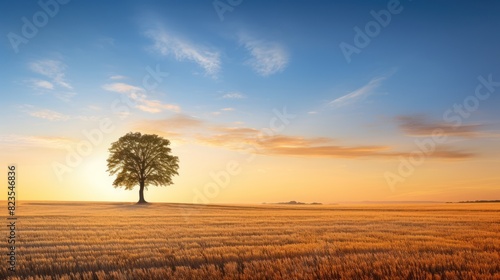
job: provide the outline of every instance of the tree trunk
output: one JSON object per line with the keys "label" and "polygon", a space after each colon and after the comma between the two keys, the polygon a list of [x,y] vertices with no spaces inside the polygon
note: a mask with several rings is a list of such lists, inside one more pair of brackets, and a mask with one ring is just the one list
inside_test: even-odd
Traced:
{"label": "tree trunk", "polygon": [[144,183],[142,180],[140,183],[139,195],[139,199],[138,203],[147,203],[144,198]]}

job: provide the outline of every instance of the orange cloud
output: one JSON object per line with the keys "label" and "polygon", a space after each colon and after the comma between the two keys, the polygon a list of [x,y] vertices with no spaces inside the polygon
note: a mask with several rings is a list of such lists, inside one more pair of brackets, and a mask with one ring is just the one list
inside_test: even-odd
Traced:
{"label": "orange cloud", "polygon": [[[261,131],[253,128],[243,127],[216,126],[199,119],[182,114],[177,114],[169,118],[158,120],[143,121],[136,124],[135,128],[162,135],[169,135],[183,141],[191,140],[204,145],[222,147],[227,149],[245,151],[252,153],[264,155],[313,157],[342,158],[358,158],[362,157],[381,158],[396,158],[400,156],[409,156],[412,151],[395,151],[392,146],[382,145],[346,145],[339,143],[336,139],[327,137],[306,137],[277,134],[273,135],[268,131]],[[464,159],[474,157],[475,154],[446,147],[440,147],[427,157],[445,159]]]}
{"label": "orange cloud", "polygon": [[[326,137],[319,137],[311,138],[282,135],[266,135],[260,131],[250,128],[236,128],[219,127],[211,129],[218,134],[198,136],[198,140],[203,143],[211,145],[224,147],[237,150],[246,150],[255,153],[265,155],[279,155],[298,156],[317,157],[340,158],[349,158],[368,157],[381,158],[405,156],[409,156],[411,152],[392,151],[390,146],[378,145],[358,145],[352,146],[340,145],[336,143],[335,139]],[[474,157],[474,153],[454,150],[445,147],[441,147],[432,153],[429,157],[447,159],[464,159]]]}
{"label": "orange cloud", "polygon": [[132,125],[132,129],[140,131],[146,133],[150,133],[157,134],[170,139],[174,139],[183,142],[187,140],[188,136],[186,131],[192,129],[198,128],[202,128],[204,124],[204,121],[184,114],[176,114],[172,116],[167,118],[154,120],[145,120],[137,122]]}
{"label": "orange cloud", "polygon": [[197,127],[201,127],[204,123],[202,120],[189,116],[185,114],[176,114],[168,118],[153,120],[142,121],[136,124],[136,126],[146,128],[152,128],[166,130],[166,131]]}
{"label": "orange cloud", "polygon": [[399,122],[400,129],[408,135],[415,136],[430,136],[435,133],[439,133],[443,135],[451,136],[468,138],[479,137],[484,136],[482,132],[478,131],[482,128],[482,125],[476,124],[463,124],[459,126],[455,126],[449,123],[441,122],[437,122],[433,123],[425,120],[424,116],[420,116],[399,116],[395,119]]}

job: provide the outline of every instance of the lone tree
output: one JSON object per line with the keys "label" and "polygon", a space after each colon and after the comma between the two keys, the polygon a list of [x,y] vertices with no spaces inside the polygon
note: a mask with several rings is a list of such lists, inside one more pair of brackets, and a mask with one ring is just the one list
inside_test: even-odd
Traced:
{"label": "lone tree", "polygon": [[128,190],[132,190],[134,186],[139,185],[139,199],[138,203],[147,203],[144,198],[144,190],[148,185],[163,186],[169,185],[173,183],[171,177],[178,174],[178,157],[170,155],[171,150],[169,147],[170,141],[156,135],[136,133],[131,132],[119,138],[119,140],[113,143],[109,150],[110,154],[107,161],[108,172],[112,175],[117,175],[113,183],[114,188],[123,186]]}

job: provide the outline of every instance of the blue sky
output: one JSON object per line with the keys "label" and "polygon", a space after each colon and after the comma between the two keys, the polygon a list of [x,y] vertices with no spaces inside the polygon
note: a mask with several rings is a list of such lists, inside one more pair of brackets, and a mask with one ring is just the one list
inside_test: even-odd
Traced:
{"label": "blue sky", "polygon": [[[480,76],[495,81],[500,80],[500,38],[499,3],[495,1],[280,1],[235,1],[232,7],[225,1],[110,1],[100,2],[70,1],[64,4],[42,0],[41,5],[34,1],[5,1],[0,4],[3,14],[0,20],[2,71],[1,150],[10,162],[17,161],[35,168],[24,155],[46,152],[51,155],[44,166],[64,159],[64,145],[75,145],[84,138],[82,131],[99,127],[99,120],[110,116],[116,128],[93,153],[105,152],[106,146],[121,134],[134,129],[170,137],[186,153],[195,146],[214,156],[223,151],[234,152],[233,143],[250,141],[251,136],[235,133],[234,128],[260,130],[268,127],[276,112],[285,110],[295,116],[283,130],[275,131],[270,137],[284,136],[288,142],[260,152],[258,157],[285,158],[299,156],[305,165],[315,165],[318,159],[331,158],[337,165],[340,158],[357,158],[360,147],[384,147],[394,156],[362,153],[361,157],[382,157],[384,169],[397,168],[396,156],[411,151],[416,138],[428,136],[431,127],[443,129],[452,138],[443,149],[447,152],[432,154],[432,159],[460,158],[498,148],[499,104],[498,89],[465,118],[459,127],[450,129],[451,122],[443,118],[444,113],[474,94]],[[365,31],[371,23],[379,28],[364,47],[356,46],[356,26]],[[29,38],[23,35],[24,17],[30,22],[43,20],[44,14],[49,19]],[[367,163],[355,161],[353,171],[374,169],[381,164],[377,159],[369,159]],[[111,110],[115,100],[133,100],[126,113]],[[220,202],[258,202],[266,198],[256,195],[255,201],[239,197],[232,200],[221,195]],[[347,59],[340,47],[343,42],[359,50]],[[391,15],[385,27],[376,22],[373,13]],[[186,169],[183,184],[204,184],[189,180],[191,170]],[[353,200],[371,198],[347,194],[337,199]],[[65,184],[49,176],[41,180],[48,184]],[[55,3],[58,10],[48,17],[42,6],[48,5],[53,12]],[[221,15],[213,4],[231,7]],[[208,173],[214,164],[207,163],[199,172]],[[13,43],[13,36],[21,36],[26,43]],[[160,73],[160,80],[150,79],[151,71]],[[394,192],[389,192],[375,199],[390,199]],[[191,201],[187,193],[177,201]],[[369,171],[380,175],[377,179],[383,178],[384,171]],[[446,170],[456,170],[456,165],[446,165]],[[340,147],[357,152],[337,151]],[[499,183],[494,176],[489,184]],[[243,177],[251,181],[252,176],[248,174]],[[324,155],[317,150],[327,149]],[[416,192],[408,186],[408,193]]]}

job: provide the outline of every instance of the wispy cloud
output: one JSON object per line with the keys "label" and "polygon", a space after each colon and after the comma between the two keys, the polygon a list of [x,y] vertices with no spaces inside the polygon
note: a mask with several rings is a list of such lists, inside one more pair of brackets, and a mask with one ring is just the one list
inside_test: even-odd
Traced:
{"label": "wispy cloud", "polygon": [[436,133],[443,135],[454,137],[470,138],[485,137],[499,137],[498,133],[484,131],[484,126],[480,124],[463,124],[459,126],[455,126],[451,123],[430,121],[426,119],[423,115],[405,115],[401,116],[397,116],[396,119],[401,130],[406,134],[412,136],[431,136]]}
{"label": "wispy cloud", "polygon": [[120,75],[113,75],[109,77],[109,79],[114,80],[122,80],[127,78],[126,76]]}
{"label": "wispy cloud", "polygon": [[123,83],[113,83],[111,84],[107,84],[103,85],[103,89],[114,92],[128,94],[133,95],[142,94],[145,90],[142,88],[127,84]]}
{"label": "wispy cloud", "polygon": [[283,71],[287,66],[289,62],[289,55],[285,47],[278,43],[274,42],[254,39],[246,35],[240,35],[240,41],[250,53],[252,57],[247,62],[257,73],[263,76],[268,76]]}
{"label": "wispy cloud", "polygon": [[58,112],[47,109],[41,109],[43,110],[32,111],[34,112],[29,112],[30,115],[34,117],[48,120],[53,121],[57,121],[68,120],[69,118],[69,116],[63,114]]}
{"label": "wispy cloud", "polygon": [[54,84],[44,80],[38,80],[35,79],[31,80],[27,80],[26,83],[28,83],[30,87],[34,89],[35,90],[37,94],[45,94],[49,92],[56,98],[62,101],[67,102],[71,101],[72,98],[77,95],[75,92],[64,90],[54,90]]}
{"label": "wispy cloud", "polygon": [[33,117],[47,120],[52,121],[62,121],[70,119],[70,117],[64,114],[48,109],[44,109],[36,108],[35,106],[27,104],[23,104],[25,105],[20,106],[20,111],[21,111]]}
{"label": "wispy cloud", "polygon": [[178,105],[161,103],[163,102],[156,100],[152,100],[142,99],[142,97],[141,96],[139,100],[138,98],[138,102],[143,103],[137,105],[137,108],[143,111],[151,113],[158,113],[167,110],[175,112],[180,112],[180,108]]}
{"label": "wispy cloud", "polygon": [[43,60],[38,60],[33,62],[29,64],[29,68],[34,72],[44,76],[51,79],[52,83],[56,84],[64,88],[72,90],[72,86],[66,81],[65,76],[66,65],[60,61],[56,60],[45,59]]}
{"label": "wispy cloud", "polygon": [[61,149],[65,149],[65,147],[74,143],[76,140],[64,137],[44,136],[35,136],[17,135],[13,134],[11,135],[0,135],[0,144],[3,146],[7,146],[15,148],[24,147],[42,148]]}
{"label": "wispy cloud", "polygon": [[218,111],[211,112],[210,114],[214,116],[218,116],[226,112],[228,112],[235,111],[236,109],[229,107],[225,108],[223,108]]}
{"label": "wispy cloud", "polygon": [[227,93],[222,96],[222,98],[227,99],[243,99],[247,97],[243,94],[238,92],[229,92],[231,93]]}
{"label": "wispy cloud", "polygon": [[95,121],[99,119],[99,117],[94,115],[68,115],[63,113],[48,109],[44,108],[38,108],[35,106],[28,104],[23,105],[19,106],[20,111],[25,113],[33,117],[46,120],[55,122],[60,121],[74,120],[87,121]]}
{"label": "wispy cloud", "polygon": [[77,94],[73,92],[57,92],[53,94],[55,95],[54,96],[62,101],[67,102],[69,102],[73,96],[74,97]]}
{"label": "wispy cloud", "polygon": [[152,49],[165,56],[168,55],[173,55],[179,61],[188,60],[194,62],[204,69],[206,73],[211,76],[215,76],[220,70],[220,55],[217,51],[209,50],[209,48],[195,45],[191,43],[166,32],[162,30],[150,30],[146,32],[146,36],[153,40],[153,44]]}
{"label": "wispy cloud", "polygon": [[180,112],[180,106],[173,104],[167,104],[162,102],[158,100],[150,100],[147,96],[145,90],[142,88],[127,84],[123,83],[112,83],[103,85],[103,89],[114,92],[127,95],[134,103],[135,101],[135,107],[143,111],[151,113],[158,113],[167,110],[175,112]]}
{"label": "wispy cloud", "polygon": [[31,79],[29,81],[34,89],[41,90],[50,90],[54,89],[54,85],[48,81],[39,79]]}
{"label": "wispy cloud", "polygon": [[373,91],[381,85],[381,82],[387,77],[377,77],[379,78],[374,78],[367,84],[355,90],[332,101],[327,104],[331,106],[338,107],[347,105],[363,99],[369,95],[373,93]]}

